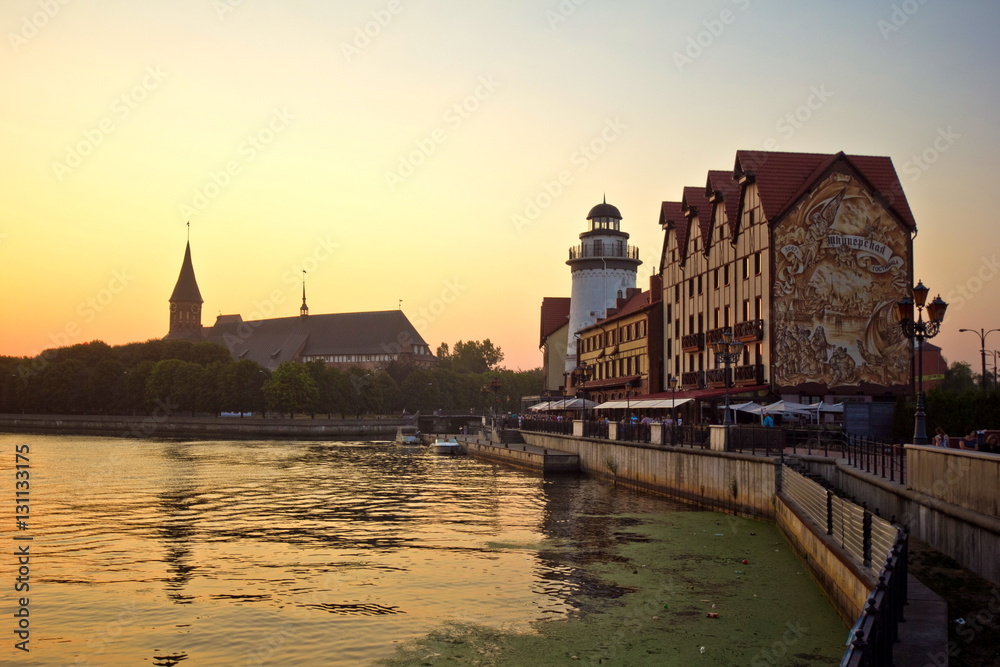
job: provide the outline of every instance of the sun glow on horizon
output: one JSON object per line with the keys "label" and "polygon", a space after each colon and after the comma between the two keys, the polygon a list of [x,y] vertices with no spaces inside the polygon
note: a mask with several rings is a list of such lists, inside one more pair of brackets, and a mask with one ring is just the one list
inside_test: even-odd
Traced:
{"label": "sun glow on horizon", "polygon": [[430,345],[488,338],[501,348],[511,369],[538,367],[538,312],[543,296],[568,296],[571,287],[565,253],[584,229],[586,213],[606,192],[640,252],[639,287],[658,265],[663,236],[656,221],[661,200],[678,200],[685,185],[703,186],[708,169],[730,169],[737,150],[776,144],[779,150],[892,156],[921,231],[914,242],[915,276],[952,303],[939,343],[949,361],[967,360],[978,370],[978,342],[957,329],[1000,326],[989,317],[1000,310],[1000,266],[989,250],[996,239],[980,185],[1000,141],[993,122],[1000,95],[994,81],[1000,8],[982,1],[947,7],[928,4],[899,20],[891,2],[764,6],[744,1],[676,7],[646,0],[625,6],[588,2],[571,11],[521,0],[490,7],[375,1],[337,4],[209,1],[64,3],[42,22],[38,0],[15,0],[0,10],[6,45],[0,52],[0,84],[7,93],[1,113],[0,255],[9,287],[0,294],[0,355],[31,355],[54,346],[100,339],[112,345],[164,337],[168,327],[167,301],[179,272],[189,220],[194,267],[205,303],[202,324],[210,326],[218,313],[251,314],[269,303],[276,316],[297,315],[305,267],[311,313],[398,309],[399,304]]}

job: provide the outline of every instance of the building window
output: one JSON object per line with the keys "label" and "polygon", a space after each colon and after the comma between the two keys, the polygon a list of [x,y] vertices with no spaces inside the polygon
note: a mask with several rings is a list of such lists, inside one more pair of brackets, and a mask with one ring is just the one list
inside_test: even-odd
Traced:
{"label": "building window", "polygon": [[720,308],[714,308],[713,319],[713,328],[715,329],[719,328],[720,324]]}
{"label": "building window", "polygon": [[700,312],[698,315],[698,328],[697,332],[702,333],[704,329],[703,328],[703,316]]}
{"label": "building window", "polygon": [[750,262],[749,257],[745,257],[742,259],[743,277],[744,279],[748,279],[750,275]]}
{"label": "building window", "polygon": [[761,253],[757,252],[754,256],[754,275],[761,275],[762,268]]}
{"label": "building window", "polygon": [[762,296],[757,296],[755,300],[755,319],[762,319]]}
{"label": "building window", "polygon": [[727,328],[731,326],[731,313],[730,306],[726,304],[724,311],[724,322],[723,326],[727,327]]}
{"label": "building window", "polygon": [[680,285],[679,283],[675,285],[675,290],[674,299],[675,303],[680,301]]}
{"label": "building window", "polygon": [[746,298],[743,302],[743,321],[750,321],[750,300]]}
{"label": "building window", "polygon": [[688,281],[688,294],[689,298],[694,296],[695,282],[693,278]]}
{"label": "building window", "polygon": [[697,280],[697,291],[700,296],[703,292],[703,277],[702,275],[698,275]]}
{"label": "building window", "polygon": [[758,342],[755,346],[755,363],[759,364],[762,362],[763,352],[763,344]]}
{"label": "building window", "polygon": [[749,217],[749,226],[753,226],[755,223],[755,210],[751,209],[748,213]]}
{"label": "building window", "polygon": [[693,315],[689,315],[688,329],[689,333],[689,334],[694,333],[695,333],[694,324],[694,317]]}
{"label": "building window", "polygon": [[727,263],[723,268],[723,284],[728,286],[730,283],[730,267]]}
{"label": "building window", "polygon": [[720,289],[720,269],[717,267],[714,271],[714,289]]}

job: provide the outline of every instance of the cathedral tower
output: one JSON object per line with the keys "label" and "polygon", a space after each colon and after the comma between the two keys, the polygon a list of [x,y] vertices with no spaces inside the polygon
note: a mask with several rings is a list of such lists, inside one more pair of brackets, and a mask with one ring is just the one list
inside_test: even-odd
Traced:
{"label": "cathedral tower", "polygon": [[588,230],[580,234],[581,244],[570,249],[567,264],[571,267],[572,284],[567,351],[565,369],[570,374],[577,364],[577,341],[575,334],[581,329],[606,316],[607,309],[615,306],[618,298],[626,295],[628,289],[636,286],[637,267],[642,263],[638,256],[638,248],[628,245],[629,234],[620,230],[621,214],[615,206],[606,203],[606,198],[603,203],[593,207],[587,217],[589,224]]}
{"label": "cathedral tower", "polygon": [[164,339],[169,340],[177,339],[198,341],[203,340],[201,320],[201,309],[203,302],[196,280],[191,258],[190,243],[188,240],[179,277],[169,301],[170,305],[170,319],[169,332]]}

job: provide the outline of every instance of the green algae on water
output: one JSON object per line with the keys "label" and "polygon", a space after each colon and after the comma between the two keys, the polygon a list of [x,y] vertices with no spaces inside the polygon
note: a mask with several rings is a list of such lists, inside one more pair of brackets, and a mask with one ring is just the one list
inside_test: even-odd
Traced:
{"label": "green algae on water", "polygon": [[584,566],[588,574],[624,591],[620,597],[597,597],[579,605],[588,610],[562,619],[534,622],[534,634],[487,626],[450,623],[398,649],[393,657],[378,662],[384,665],[647,665],[830,665],[840,660],[848,630],[811,576],[774,525],[712,512],[691,511],[659,515],[621,515],[628,525],[616,533],[618,558]]}

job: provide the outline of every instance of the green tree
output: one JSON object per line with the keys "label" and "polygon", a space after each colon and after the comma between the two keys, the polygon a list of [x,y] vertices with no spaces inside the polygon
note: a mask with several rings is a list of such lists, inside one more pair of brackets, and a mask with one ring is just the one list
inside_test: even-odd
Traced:
{"label": "green tree", "polygon": [[189,411],[193,415],[198,408],[200,399],[199,384],[202,379],[202,367],[195,363],[174,359],[166,359],[155,363],[150,373],[146,388],[146,396],[149,401],[161,405],[166,410]]}
{"label": "green tree", "polygon": [[477,374],[492,371],[503,361],[504,355],[500,348],[494,346],[488,338],[481,341],[459,341],[455,344],[451,354],[452,368],[455,372]]}
{"label": "green tree", "polygon": [[966,362],[953,362],[949,368],[945,371],[945,377],[940,386],[946,391],[956,393],[960,393],[974,389],[978,386],[970,364]]}
{"label": "green tree", "polygon": [[87,411],[92,414],[97,413],[117,413],[123,410],[127,378],[126,370],[123,364],[110,358],[102,358],[89,372],[89,376],[86,386]]}
{"label": "green tree", "polygon": [[198,391],[198,408],[217,416],[225,409],[228,401],[227,391],[230,385],[230,377],[234,363],[228,359],[224,361],[216,361],[201,369]]}
{"label": "green tree", "polygon": [[242,415],[248,413],[264,412],[266,403],[263,391],[263,387],[268,378],[268,374],[264,367],[254,361],[247,359],[242,359],[231,366],[227,375],[225,392],[226,400],[226,411],[238,412]]}
{"label": "green tree", "polygon": [[143,360],[126,371],[125,392],[123,403],[124,410],[134,415],[138,413],[151,411],[153,407],[148,395],[146,388],[155,363],[149,360]]}
{"label": "green tree", "polygon": [[284,413],[287,412],[291,418],[296,412],[307,412],[317,403],[319,396],[316,384],[306,367],[302,364],[290,361],[280,365],[263,386],[263,393],[269,409]]}

